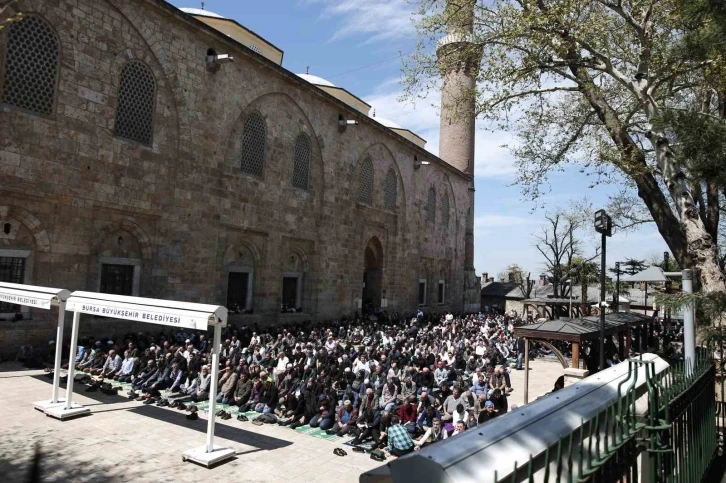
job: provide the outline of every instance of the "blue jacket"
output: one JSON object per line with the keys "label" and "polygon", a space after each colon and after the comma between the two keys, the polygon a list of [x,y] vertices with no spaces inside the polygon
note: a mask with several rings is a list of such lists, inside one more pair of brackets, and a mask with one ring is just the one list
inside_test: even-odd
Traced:
{"label": "blue jacket", "polygon": [[484,380],[483,384],[479,384],[478,378],[476,378],[473,384],[469,390],[476,396],[485,395],[485,397],[488,393],[489,385],[486,379]]}

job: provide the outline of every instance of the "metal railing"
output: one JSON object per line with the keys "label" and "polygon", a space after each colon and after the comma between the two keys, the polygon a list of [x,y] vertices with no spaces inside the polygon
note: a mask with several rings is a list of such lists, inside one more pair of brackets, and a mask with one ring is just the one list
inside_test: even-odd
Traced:
{"label": "metal railing", "polygon": [[[495,472],[494,479],[495,483],[544,482],[653,482],[701,482],[709,470],[717,453],[719,441],[716,425],[717,407],[715,396],[715,366],[705,350],[697,354],[695,364],[687,366],[683,363],[676,364],[656,374],[654,362],[638,359],[630,359],[628,377],[618,385],[618,399],[592,418],[581,422],[579,427],[546,448],[544,452],[530,456],[528,461],[514,463],[514,470],[500,480]],[[647,393],[639,398],[636,393],[639,369],[645,367]],[[724,406],[720,403],[718,412],[722,422]]]}

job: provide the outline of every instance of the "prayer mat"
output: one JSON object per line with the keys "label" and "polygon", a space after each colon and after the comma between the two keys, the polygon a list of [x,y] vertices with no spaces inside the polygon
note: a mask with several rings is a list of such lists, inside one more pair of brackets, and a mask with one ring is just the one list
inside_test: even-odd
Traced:
{"label": "prayer mat", "polygon": [[329,441],[333,441],[336,442],[345,439],[334,434],[328,435],[325,431],[318,428],[312,428],[308,425],[306,425],[295,428],[296,432],[308,435]]}

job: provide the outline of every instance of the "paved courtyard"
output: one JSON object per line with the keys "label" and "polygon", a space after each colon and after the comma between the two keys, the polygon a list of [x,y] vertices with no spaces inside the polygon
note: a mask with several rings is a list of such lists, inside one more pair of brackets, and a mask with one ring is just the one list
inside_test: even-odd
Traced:
{"label": "paved courtyard", "polygon": [[[222,481],[278,482],[327,481],[338,483],[357,482],[360,474],[380,465],[365,455],[352,452],[351,447],[340,444],[350,439],[332,442],[273,425],[257,426],[232,420],[217,422],[215,443],[236,449],[236,458],[212,469],[182,462],[181,455],[185,450],[205,444],[206,416],[196,421],[188,421],[182,411],[142,404],[119,396],[109,396],[99,392],[86,393],[86,386],[77,384],[73,400],[91,408],[91,415],[63,422],[47,417],[32,407],[32,402],[49,398],[52,380],[39,371],[25,370],[13,363],[2,363],[0,367],[0,406],[3,412],[0,429],[0,481],[21,483],[26,481],[36,442],[40,445],[43,456],[40,464],[43,482],[90,482],[103,481],[126,482],[200,481],[212,478]],[[558,362],[539,359],[533,361],[530,373],[530,399],[549,391],[563,370]],[[512,384],[515,390],[510,397],[510,404],[522,405],[524,371],[512,370]],[[336,447],[342,447],[349,455],[340,458],[332,453]]]}

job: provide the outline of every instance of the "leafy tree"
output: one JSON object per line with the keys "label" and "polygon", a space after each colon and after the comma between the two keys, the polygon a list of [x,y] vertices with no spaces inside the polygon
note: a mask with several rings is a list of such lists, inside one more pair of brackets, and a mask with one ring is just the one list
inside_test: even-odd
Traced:
{"label": "leafy tree", "polygon": [[573,257],[571,271],[573,283],[579,283],[581,288],[580,311],[583,316],[590,314],[590,308],[588,302],[588,288],[590,284],[599,284],[600,269],[598,264],[591,259],[586,259],[580,256]]}
{"label": "leafy tree", "polygon": [[634,275],[646,269],[647,267],[645,260],[640,260],[627,258],[625,261],[620,264],[622,272],[629,275]]}
{"label": "leafy tree", "polygon": [[460,69],[467,64],[461,59],[481,59],[480,68],[468,71],[476,76],[477,90],[462,95],[475,96],[477,116],[515,128],[521,142],[513,150],[519,167],[517,180],[527,197],[538,198],[550,172],[560,170],[568,163],[575,163],[594,176],[595,182],[617,182],[628,188],[627,194],[636,195],[654,222],[681,267],[698,267],[700,282],[707,292],[725,292],[726,288],[716,246],[718,220],[709,214],[718,213],[721,200],[693,183],[688,160],[674,146],[674,135],[661,120],[666,112],[702,105],[702,87],[713,73],[724,71],[724,59],[710,50],[697,57],[689,54],[681,45],[691,26],[680,18],[678,10],[684,0],[496,0],[475,3],[474,41],[458,41],[453,49],[450,43],[436,55],[434,43],[447,32],[452,20],[473,0],[419,0],[421,17],[418,23],[420,50],[404,65],[406,94],[413,98],[438,87],[441,70]]}

